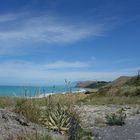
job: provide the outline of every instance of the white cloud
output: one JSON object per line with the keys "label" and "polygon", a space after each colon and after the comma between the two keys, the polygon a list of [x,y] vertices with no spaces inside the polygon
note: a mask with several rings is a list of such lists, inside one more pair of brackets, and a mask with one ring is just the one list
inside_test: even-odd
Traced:
{"label": "white cloud", "polygon": [[11,61],[1,62],[0,64],[1,66],[7,68],[7,69],[9,68],[13,69],[12,68],[22,69],[24,68],[31,69],[35,69],[39,68],[37,69],[50,70],[60,69],[75,68],[83,68],[90,67],[90,64],[88,62],[72,61],[74,62],[62,61],[56,61],[51,63],[43,64],[38,64],[31,62],[19,60],[13,60],[15,61]]}
{"label": "white cloud", "polygon": [[[24,41],[28,40],[29,41],[42,41],[50,43],[69,43],[84,39],[85,38],[89,36],[101,36],[103,33],[104,32],[102,27],[100,26],[102,25],[93,24],[91,25],[88,23],[84,25],[83,25],[80,23],[67,23],[63,18],[63,20],[60,18],[56,18],[49,16],[31,17],[24,18],[19,20],[20,17],[18,13],[17,15],[12,15],[11,18],[8,14],[6,17],[6,15],[0,20],[6,23],[5,24],[10,23],[14,26],[15,24],[18,25],[17,28],[9,29],[11,30],[0,31],[0,40],[5,40],[10,42],[10,40],[20,41],[20,40]],[[12,20],[13,18],[13,22]]]}
{"label": "white cloud", "polygon": [[[15,84],[26,84],[30,83],[35,84],[42,84],[48,83],[49,85],[52,81],[55,84],[62,84],[66,78],[72,81],[83,80],[112,80],[122,75],[132,75],[136,74],[137,70],[137,69],[133,68],[135,69],[118,70],[118,72],[112,71],[113,72],[108,72],[100,71],[102,72],[88,71],[87,69],[83,70],[82,67],[87,67],[87,65],[83,63],[79,62],[74,62],[73,64],[68,62],[62,63],[61,61],[50,64],[36,64],[31,62],[21,61],[11,61],[7,62],[0,63],[0,68],[1,66],[0,73],[0,83],[3,84],[5,84],[3,82],[11,84],[17,83]],[[63,70],[59,69],[62,67],[63,68],[69,68],[69,70]],[[80,68],[75,71],[70,70],[73,68]],[[59,68],[58,64],[61,64]],[[76,65],[77,63],[78,67]],[[68,65],[69,63],[69,67]]]}
{"label": "white cloud", "polygon": [[71,21],[73,22],[69,22],[65,19],[60,18],[46,15],[44,15],[36,17],[30,16],[29,14],[25,13],[17,13],[19,14],[14,14],[0,15],[0,45],[0,55],[10,55],[14,54],[18,55],[20,51],[21,53],[22,51],[21,56],[23,52],[29,53],[27,50],[32,48],[33,51],[33,49],[39,50],[39,48],[35,46],[39,46],[41,42],[47,45],[44,45],[44,49],[48,47],[45,47],[51,44],[55,45],[60,44],[66,44],[73,43],[78,41],[82,41],[82,40],[87,38],[90,37],[95,38],[93,37],[101,36],[103,35],[105,30],[104,29],[101,24],[91,24],[84,22],[86,21],[77,22]]}
{"label": "white cloud", "polygon": [[57,69],[70,68],[83,68],[91,66],[88,64],[90,63],[85,63],[77,61],[73,62],[72,62],[58,61],[57,62],[51,63],[46,65],[46,68],[51,69]]}

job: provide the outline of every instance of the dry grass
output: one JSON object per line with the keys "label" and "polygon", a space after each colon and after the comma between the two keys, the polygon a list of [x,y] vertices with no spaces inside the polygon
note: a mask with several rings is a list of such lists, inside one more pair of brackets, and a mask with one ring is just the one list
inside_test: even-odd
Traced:
{"label": "dry grass", "polygon": [[[42,106],[46,106],[49,102],[50,99],[48,98],[51,98],[51,104],[55,105],[59,103],[63,105],[67,105],[84,104],[102,105],[109,104],[121,104],[119,105],[126,104],[140,104],[140,96],[107,96],[102,95],[102,96],[99,95],[94,93],[89,95],[82,93],[79,93],[75,94],[56,94],[49,96],[45,98],[37,99],[27,99],[27,101],[26,105],[29,106],[30,104],[35,105],[40,107]],[[0,108],[9,107],[15,107],[15,106],[19,100],[23,100],[19,98],[5,97],[0,97]]]}
{"label": "dry grass", "polygon": [[0,108],[8,107],[12,107],[15,106],[15,105],[17,98],[13,97],[0,97]]}
{"label": "dry grass", "polygon": [[36,104],[38,104],[40,106],[45,106],[47,102],[48,103],[49,102],[49,98],[51,98],[51,103],[53,104],[57,104],[59,103],[63,105],[73,105],[80,101],[81,100],[83,100],[89,96],[90,95],[87,95],[83,93],[78,93],[74,94],[72,93],[69,93],[65,94],[56,94],[48,96],[47,98],[35,99]]}
{"label": "dry grass", "polygon": [[[82,105],[83,104],[98,105],[115,104],[119,105],[130,104],[140,104],[140,96],[127,96],[129,97],[123,96],[101,96],[95,93],[90,95],[89,93],[89,95],[81,93],[74,94],[70,93],[68,94],[59,94],[51,95],[46,98],[36,99],[28,99],[20,98],[4,97],[0,97],[0,107],[15,107],[16,111],[19,113],[20,113],[26,117],[31,121],[37,123],[39,123],[39,118],[40,120],[42,110],[40,108],[44,106],[51,105],[52,105],[52,107],[58,104],[58,103],[62,105],[62,106],[66,106],[73,105],[71,106],[78,104]],[[81,140],[82,140],[81,137],[84,133],[83,130],[77,130],[79,131],[78,133]],[[29,140],[25,138],[27,137],[19,138],[17,136],[17,140]],[[46,139],[43,140],[51,140],[46,138]],[[32,137],[28,139],[32,139],[34,137]],[[7,139],[10,140],[15,140],[13,139]],[[38,139],[34,139],[32,140],[37,140]],[[42,140],[41,138],[40,140]]]}
{"label": "dry grass", "polygon": [[135,104],[140,104],[140,96],[127,97],[125,96],[119,97],[121,96],[92,96],[92,95],[88,97],[85,99],[80,101],[84,104],[97,105],[102,105],[113,104],[120,105]]}

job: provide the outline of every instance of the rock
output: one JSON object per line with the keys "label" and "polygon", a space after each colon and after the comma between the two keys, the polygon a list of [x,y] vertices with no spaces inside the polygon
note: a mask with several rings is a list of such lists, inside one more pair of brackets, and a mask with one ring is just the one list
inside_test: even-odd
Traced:
{"label": "rock", "polygon": [[60,139],[64,140],[65,139],[64,136],[58,133],[56,133],[52,131],[47,131],[49,130],[36,124],[30,122],[22,116],[19,115],[9,110],[5,109],[0,109],[0,140],[9,140],[10,137],[10,140],[15,140],[18,138],[16,137],[21,137],[29,135],[36,135],[34,134],[43,135],[47,135],[52,136],[54,140]]}

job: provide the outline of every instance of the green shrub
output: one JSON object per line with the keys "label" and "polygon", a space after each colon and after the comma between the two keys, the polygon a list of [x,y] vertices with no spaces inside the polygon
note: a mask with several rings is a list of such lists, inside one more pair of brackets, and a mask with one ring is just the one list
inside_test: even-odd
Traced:
{"label": "green shrub", "polygon": [[[80,126],[79,116],[78,116],[76,111],[73,106],[74,105],[66,105],[59,103],[53,103],[56,101],[50,96],[43,102],[47,102],[43,105],[45,105],[45,108],[41,108],[41,106],[38,106],[37,102],[38,101],[34,99],[20,98],[16,100],[15,111],[15,112],[20,114],[26,117],[28,120],[44,126],[50,130],[56,131],[62,134],[67,134],[65,135],[69,136],[69,134],[73,136],[74,135],[76,139],[74,140],[90,140],[91,136],[91,133],[85,132]],[[75,122],[73,123],[71,123],[71,119],[74,118]],[[70,131],[70,129],[71,128],[75,131]]]}
{"label": "green shrub", "polygon": [[82,129],[79,125],[78,130],[75,140],[93,140],[94,135],[90,132],[85,131],[84,129],[83,131],[83,127]]}
{"label": "green shrub", "polygon": [[136,96],[140,96],[140,87],[136,89],[135,94]]}
{"label": "green shrub", "polygon": [[59,133],[68,135],[68,136],[70,140],[74,138],[76,140],[91,140],[91,139],[93,135],[89,132],[85,132],[80,125],[80,121],[76,111],[73,107],[74,106],[65,106],[61,104],[58,103],[57,105],[55,104],[54,106],[51,102],[50,104],[46,106],[46,108],[42,113],[42,115],[40,119],[40,123],[42,124],[49,129],[55,131],[59,132]]}
{"label": "green shrub", "polygon": [[12,107],[16,104],[15,103],[16,98],[14,97],[0,97],[0,108],[11,107]]}
{"label": "green shrub", "polygon": [[67,107],[63,106],[59,104],[58,104],[54,106],[53,105],[49,106],[47,106],[45,112],[43,111],[40,119],[39,119],[41,123],[42,124],[49,129],[56,131],[57,131],[63,134],[63,133],[67,133],[68,132],[70,121],[69,123],[70,119],[70,113],[69,115]]}
{"label": "green shrub", "polygon": [[140,76],[138,75],[133,77],[129,80],[128,81],[126,84],[132,86],[140,86]]}
{"label": "green shrub", "polygon": [[116,112],[106,116],[107,124],[112,125],[123,125],[125,123],[126,115],[124,112],[124,109],[123,108],[121,109]]}
{"label": "green shrub", "polygon": [[104,86],[106,87],[99,88],[98,94],[105,96],[107,93],[111,88],[111,86]]}
{"label": "green shrub", "polygon": [[37,123],[39,122],[39,119],[41,114],[41,110],[39,106],[35,104],[34,100],[27,99],[23,98],[21,98],[17,100],[16,103],[15,108],[15,112],[22,115],[32,122]]}

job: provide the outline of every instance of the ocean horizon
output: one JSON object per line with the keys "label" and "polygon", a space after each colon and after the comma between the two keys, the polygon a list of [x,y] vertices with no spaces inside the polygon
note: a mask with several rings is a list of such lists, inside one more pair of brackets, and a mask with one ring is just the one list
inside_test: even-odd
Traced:
{"label": "ocean horizon", "polygon": [[[0,96],[11,96],[20,97],[24,96],[31,97],[43,95],[45,96],[51,94],[62,93],[66,93],[70,91],[70,89],[67,87],[63,85],[61,86],[12,86],[0,85]],[[71,90],[72,92],[80,92],[81,90],[80,88],[76,88],[72,87]]]}

